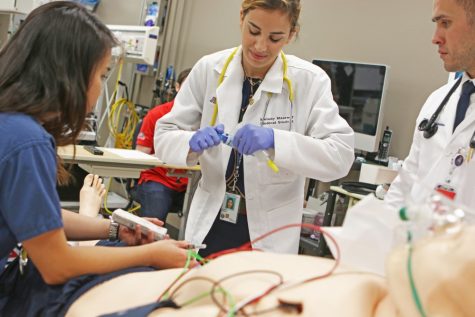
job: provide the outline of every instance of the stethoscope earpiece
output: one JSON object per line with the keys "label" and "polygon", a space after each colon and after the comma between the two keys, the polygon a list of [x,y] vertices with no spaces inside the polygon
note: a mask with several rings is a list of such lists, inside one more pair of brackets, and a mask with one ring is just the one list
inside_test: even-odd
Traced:
{"label": "stethoscope earpiece", "polygon": [[427,127],[429,120],[427,119],[423,119],[420,123],[418,127],[418,130],[421,131],[425,131]]}
{"label": "stethoscope earpiece", "polygon": [[435,135],[438,130],[438,124],[436,123],[431,124],[433,125],[428,125],[426,129],[423,134],[423,136],[427,139],[428,139]]}
{"label": "stethoscope earpiece", "polygon": [[438,129],[438,124],[432,120],[424,119],[419,123],[418,129],[419,131],[423,131],[423,134],[424,138],[428,139],[435,135]]}

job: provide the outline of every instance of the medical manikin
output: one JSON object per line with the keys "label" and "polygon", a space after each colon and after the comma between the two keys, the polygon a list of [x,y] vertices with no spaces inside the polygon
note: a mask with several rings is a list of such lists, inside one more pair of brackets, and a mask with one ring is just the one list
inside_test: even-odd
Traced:
{"label": "medical manikin", "polygon": [[[250,317],[257,313],[264,316],[351,316],[355,317],[438,316],[470,316],[475,309],[475,302],[472,297],[475,286],[475,255],[472,251],[475,238],[475,226],[464,223],[464,212],[438,196],[434,196],[422,206],[411,206],[401,212],[401,218],[408,220],[396,229],[396,235],[402,238],[401,244],[392,251],[386,262],[386,277],[341,266],[329,276],[300,285],[275,290],[258,302],[244,308]],[[229,309],[233,301],[236,307],[245,300],[267,289],[281,278],[289,283],[316,276],[324,276],[335,264],[335,260],[299,255],[287,255],[259,252],[240,252],[220,257],[199,268],[194,269],[180,279],[168,293],[167,297],[183,308],[162,308],[154,310],[149,316],[231,316],[218,308]],[[77,300],[69,310],[69,316],[79,316],[108,313],[147,304],[157,300],[180,273],[180,268],[150,273],[134,273],[116,278],[89,291]],[[212,288],[210,280],[221,281],[221,286],[233,297],[225,297],[221,292],[215,292],[215,303],[209,293]]]}

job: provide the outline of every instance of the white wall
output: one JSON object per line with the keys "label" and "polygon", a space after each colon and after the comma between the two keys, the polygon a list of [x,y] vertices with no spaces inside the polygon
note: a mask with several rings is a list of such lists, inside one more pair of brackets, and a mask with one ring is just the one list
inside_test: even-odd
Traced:
{"label": "white wall", "polygon": [[[416,117],[423,103],[432,90],[446,82],[447,77],[438,56],[436,47],[430,43],[434,25],[431,21],[432,0],[360,0],[356,1],[342,0],[302,0],[301,31],[298,40],[286,48],[286,53],[293,54],[308,60],[319,58],[336,59],[385,64],[390,66],[390,83],[387,95],[384,124],[389,126],[394,131],[390,154],[405,158],[409,150]],[[180,24],[180,42],[170,60],[179,70],[191,66],[202,56],[211,52],[240,44],[239,15],[241,0],[172,0],[175,4],[180,3],[184,11],[183,17],[175,22]],[[168,28],[173,29],[176,25]]]}
{"label": "white wall", "polygon": [[142,18],[144,4],[145,0],[101,0],[100,4],[97,8],[96,13],[105,24],[120,25],[142,25],[143,21],[143,16]]}

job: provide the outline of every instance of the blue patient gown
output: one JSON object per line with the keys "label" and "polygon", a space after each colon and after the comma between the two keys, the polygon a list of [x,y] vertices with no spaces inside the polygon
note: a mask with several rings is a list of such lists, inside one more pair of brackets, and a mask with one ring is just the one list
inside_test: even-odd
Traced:
{"label": "blue patient gown", "polygon": [[64,315],[71,304],[83,293],[95,285],[121,274],[131,272],[153,270],[149,268],[134,268],[103,275],[85,275],[72,279],[63,285],[50,286],[45,283],[33,263],[29,261],[24,273],[20,275],[17,260],[4,269],[5,263],[9,253],[18,243],[59,228],[63,227],[59,197],[56,190],[57,171],[56,162],[56,153],[54,140],[34,118],[22,114],[0,113],[0,316],[59,316]]}

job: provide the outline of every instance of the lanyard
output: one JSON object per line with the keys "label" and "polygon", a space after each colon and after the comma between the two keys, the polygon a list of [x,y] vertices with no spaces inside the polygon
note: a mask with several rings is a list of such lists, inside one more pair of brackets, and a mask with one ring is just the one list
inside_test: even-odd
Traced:
{"label": "lanyard", "polygon": [[235,155],[234,160],[234,167],[232,175],[233,176],[231,189],[233,193],[239,193],[240,196],[245,199],[245,195],[237,185],[240,174],[239,176],[240,165],[242,160],[242,154],[238,153],[237,150],[233,149],[234,155]]}
{"label": "lanyard", "polygon": [[[241,171],[242,155],[233,147],[231,154],[228,164],[226,175],[230,175],[226,177],[226,185],[232,193],[236,193],[245,199],[245,193],[244,186],[242,178],[244,174],[239,172]],[[245,110],[248,106],[253,94],[252,83],[247,79],[243,82],[242,94],[243,94],[239,119],[240,123],[244,114]],[[230,171],[230,174],[227,173]]]}

